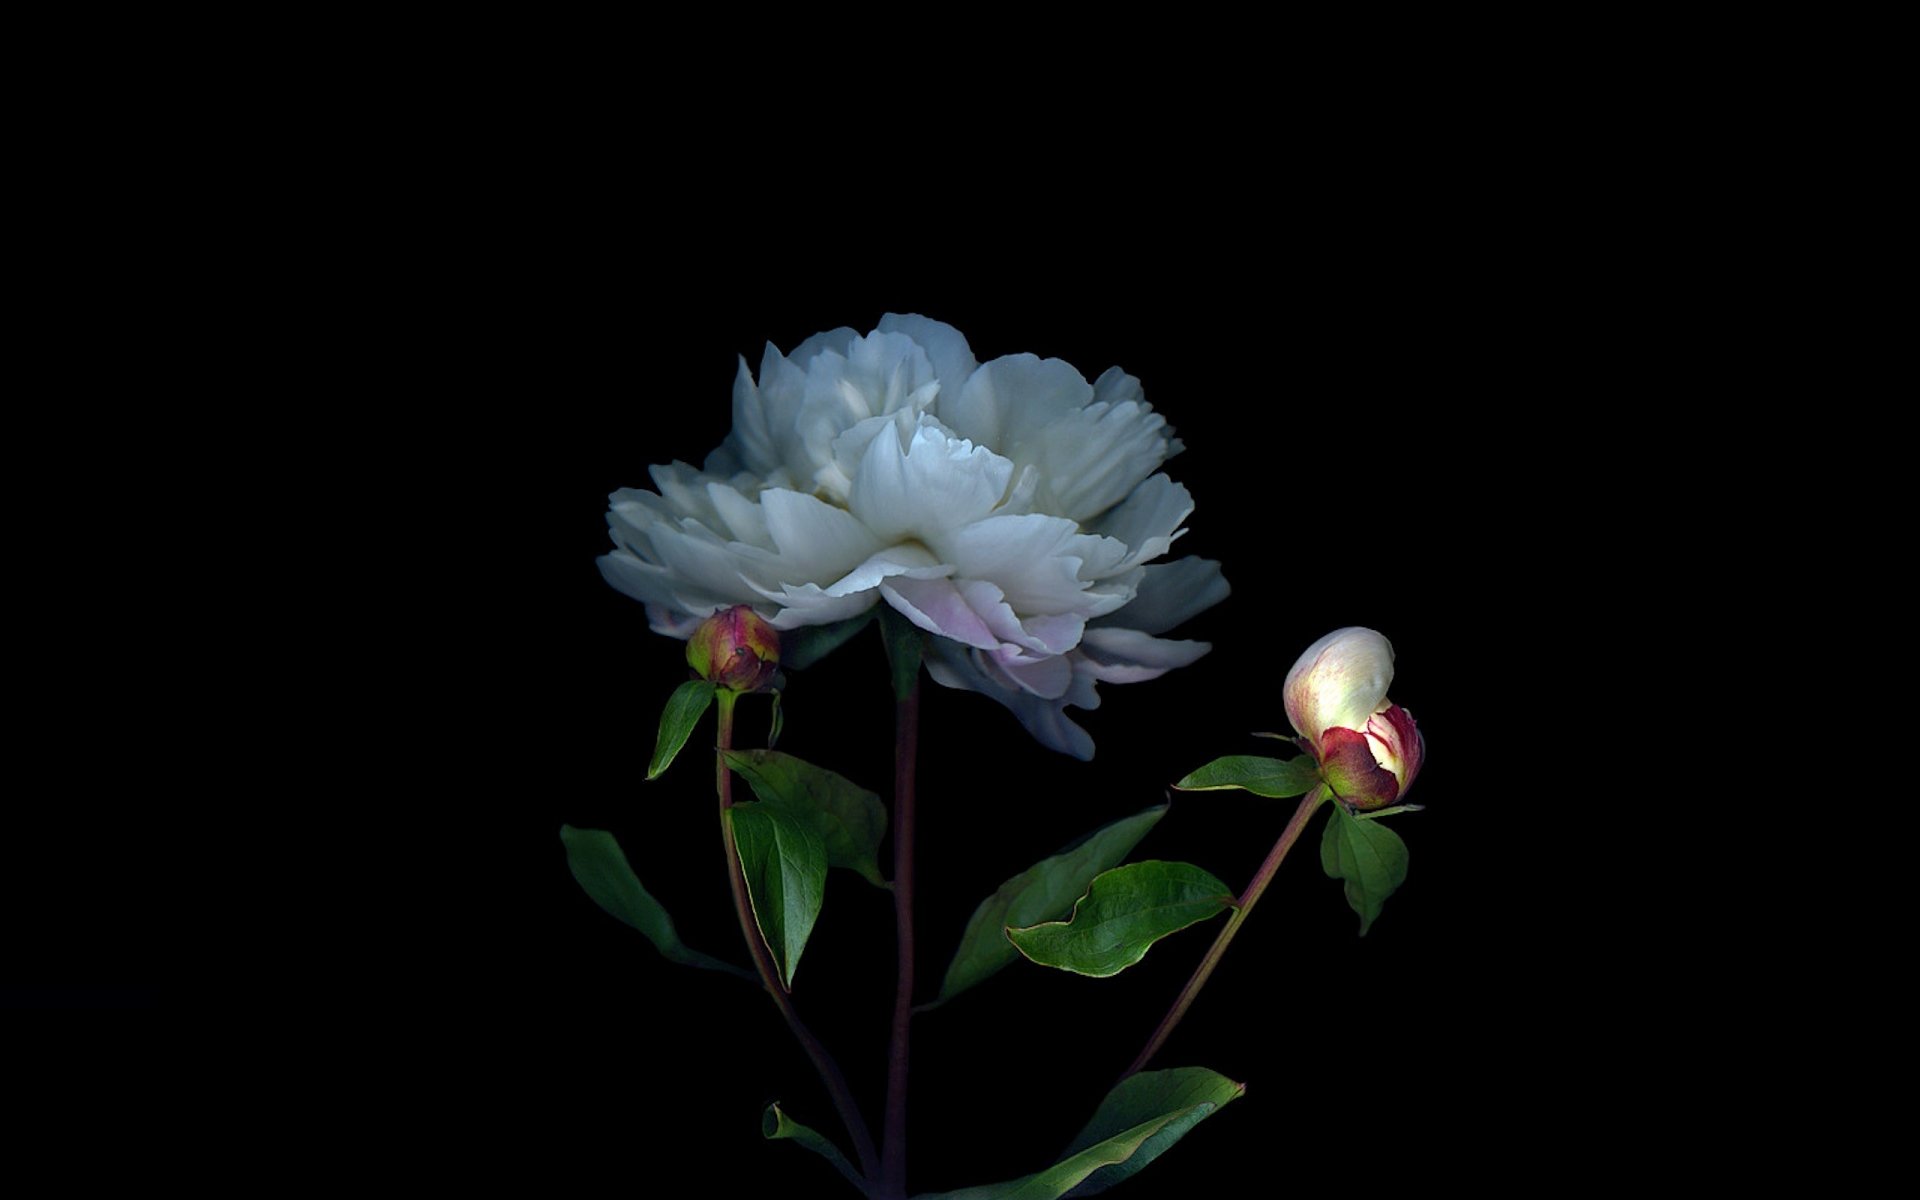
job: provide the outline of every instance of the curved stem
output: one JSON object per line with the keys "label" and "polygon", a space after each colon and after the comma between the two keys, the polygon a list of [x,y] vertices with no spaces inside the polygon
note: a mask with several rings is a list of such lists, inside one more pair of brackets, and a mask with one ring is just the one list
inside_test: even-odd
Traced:
{"label": "curved stem", "polygon": [[905,1197],[906,1119],[910,1027],[914,982],[913,894],[914,890],[914,810],[919,714],[920,686],[917,676],[906,696],[897,701],[894,796],[894,892],[896,911],[898,970],[891,1036],[880,1194],[884,1197]]}
{"label": "curved stem", "polygon": [[1311,813],[1328,794],[1324,785],[1316,784],[1301,800],[1297,809],[1267,857],[1238,901],[1226,924],[1189,981],[1140,1053],[1121,1077],[1123,1081],[1143,1069],[1162,1046],[1183,1017],[1223,956],[1226,949],[1273,877],[1281,863],[1303,830]]}
{"label": "curved stem", "polygon": [[[770,953],[751,913],[751,902],[729,812],[732,805],[732,775],[723,756],[716,754],[716,783],[729,879],[736,912],[751,956],[764,987],[817,1070],[853,1143],[862,1174],[871,1180],[879,1169],[872,1135],[853,1098],[843,1074],[836,1061],[800,1019],[786,988],[781,982]],[[718,692],[719,732],[717,746],[720,751],[731,749],[736,693],[723,689]]]}

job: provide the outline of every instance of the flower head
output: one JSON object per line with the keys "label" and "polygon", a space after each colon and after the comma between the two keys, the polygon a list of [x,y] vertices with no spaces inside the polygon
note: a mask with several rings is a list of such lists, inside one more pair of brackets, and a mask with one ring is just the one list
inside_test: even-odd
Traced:
{"label": "flower head", "polygon": [[771,687],[777,674],[780,655],[779,634],[748,606],[742,605],[714,613],[696,627],[688,640],[686,654],[688,664],[698,675],[717,686],[740,692],[758,692]]}
{"label": "flower head", "polygon": [[1293,728],[1309,742],[1323,776],[1336,795],[1355,808],[1369,810],[1386,806],[1405,795],[1424,757],[1424,741],[1410,713],[1387,700],[1387,690],[1393,676],[1393,649],[1385,637],[1371,629],[1349,626],[1322,637],[1305,651],[1290,670],[1283,685],[1284,704]]}
{"label": "flower head", "polygon": [[682,462],[651,469],[658,493],[628,488],[613,495],[609,522],[616,548],[599,562],[610,584],[645,603],[654,629],[683,638],[716,610],[747,604],[780,631],[844,620],[884,601],[931,635],[928,671],[942,685],[981,691],[1008,705],[1045,745],[1085,758],[1093,742],[1063,711],[1097,706],[1095,683],[1145,680],[1196,660],[1209,646],[1157,637],[1226,596],[1217,562],[1189,558],[1159,565],[1193,506],[1188,492],[1157,469],[1182,447],[1144,400],[1138,380],[1113,367],[1091,384],[1066,362],[1021,353],[979,364],[957,329],[921,316],[889,314],[870,335],[844,328],[817,335],[786,355],[768,345],[756,380],[742,360],[734,388],[732,432],[698,470]]}

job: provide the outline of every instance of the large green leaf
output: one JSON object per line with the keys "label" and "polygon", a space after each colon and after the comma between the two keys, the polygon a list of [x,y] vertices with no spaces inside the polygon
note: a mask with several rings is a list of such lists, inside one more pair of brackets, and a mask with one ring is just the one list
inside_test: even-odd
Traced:
{"label": "large green leaf", "polygon": [[1219,758],[1191,773],[1174,785],[1177,789],[1195,791],[1236,789],[1245,790],[1264,797],[1289,797],[1306,793],[1319,779],[1313,759],[1306,756],[1283,760],[1259,756],[1237,755]]}
{"label": "large green leaf", "polygon": [[1174,932],[1227,911],[1236,900],[1228,886],[1204,870],[1187,863],[1150,861],[1115,868],[1096,877],[1068,919],[1007,930],[1007,936],[1021,953],[1038,964],[1086,975],[1106,978],[1140,961],[1154,942]]}
{"label": "large green leaf", "polygon": [[1097,1194],[1137,1173],[1206,1116],[1244,1093],[1246,1086],[1205,1068],[1190,1067],[1138,1073],[1123,1081],[1108,1094],[1089,1123],[1066,1149],[1069,1156],[1168,1112],[1184,1112],[1151,1136],[1126,1161],[1099,1169],[1070,1192],[1075,1197]]}
{"label": "large green leaf", "polygon": [[734,804],[728,811],[757,924],[776,962],[783,986],[791,990],[792,978],[822,903],[828,859],[822,841],[811,825],[773,804]]}
{"label": "large green leaf", "polygon": [[1029,926],[1067,914],[1098,874],[1118,864],[1168,810],[1163,803],[1106,826],[1008,880],[978,906],[967,925],[934,1004],[942,1003],[991,976],[1019,958],[1004,932],[1008,926]]}
{"label": "large green leaf", "polygon": [[1047,1170],[1008,1182],[919,1197],[914,1200],[1056,1200],[1069,1194],[1090,1195],[1122,1181],[1161,1153],[1193,1125],[1242,1093],[1245,1087],[1208,1071],[1183,1070],[1142,1073],[1122,1083],[1110,1094],[1062,1161]]}
{"label": "large green leaf", "polygon": [[852,870],[883,889],[889,885],[880,872],[877,855],[887,827],[887,813],[879,797],[838,774],[783,753],[767,750],[723,751],[727,764],[747,781],[759,800],[811,825],[820,836],[830,865]]}
{"label": "large green leaf", "polygon": [[645,777],[649,780],[655,779],[668,768],[716,696],[714,685],[704,680],[691,680],[679,686],[669,699],[661,719],[655,749]]}
{"label": "large green leaf", "polygon": [[734,965],[689,948],[681,942],[671,917],[639,881],[613,835],[605,830],[582,829],[563,824],[560,834],[572,873],[589,897],[608,913],[644,934],[667,959],[678,963],[727,972],[753,981],[757,976]]}
{"label": "large green leaf", "polygon": [[762,1120],[762,1134],[769,1140],[790,1139],[824,1157],[862,1192],[866,1191],[866,1181],[833,1143],[815,1130],[789,1118],[776,1102],[765,1110]]}
{"label": "large green leaf", "polygon": [[781,668],[801,670],[813,665],[858,633],[876,615],[871,607],[867,612],[846,620],[826,625],[801,627],[781,634]]}
{"label": "large green leaf", "polygon": [[1344,804],[1337,800],[1329,806],[1333,811],[1324,830],[1321,848],[1322,866],[1329,877],[1345,880],[1346,901],[1361,918],[1360,935],[1364,937],[1382,909],[1388,896],[1404,882],[1408,868],[1408,851],[1402,839],[1386,823],[1359,819],[1348,812]]}

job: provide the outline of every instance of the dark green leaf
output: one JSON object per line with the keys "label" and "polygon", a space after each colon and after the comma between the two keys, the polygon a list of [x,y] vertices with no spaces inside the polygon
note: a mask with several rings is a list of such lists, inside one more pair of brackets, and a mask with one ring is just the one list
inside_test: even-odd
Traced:
{"label": "dark green leaf", "polygon": [[903,700],[909,695],[917,679],[923,658],[924,632],[891,606],[881,606],[880,622],[892,674],[893,685],[896,699]]}
{"label": "dark green leaf", "polygon": [[765,1110],[762,1121],[762,1134],[769,1140],[790,1139],[824,1157],[862,1192],[866,1192],[866,1182],[835,1145],[816,1131],[789,1118],[776,1102]]}
{"label": "dark green leaf", "polygon": [[771,720],[769,733],[767,739],[767,748],[771,749],[776,746],[784,727],[784,712],[782,700],[782,692],[776,689],[771,694]]}
{"label": "dark green leaf", "polygon": [[802,670],[816,663],[858,633],[875,616],[873,608],[861,615],[828,625],[803,627],[781,633],[781,667],[790,669]]}
{"label": "dark green leaf", "polygon": [[1207,1115],[1242,1095],[1246,1086],[1205,1068],[1190,1067],[1138,1073],[1119,1083],[1102,1102],[1092,1119],[1068,1147],[1069,1156],[1167,1112],[1183,1112],[1140,1145],[1139,1149],[1126,1161],[1099,1169],[1069,1193],[1075,1197],[1097,1194],[1137,1173]]}
{"label": "dark green leaf", "polygon": [[666,958],[677,963],[723,971],[751,980],[758,978],[753,973],[689,948],[681,942],[670,916],[642,885],[612,834],[603,830],[581,829],[564,825],[559,833],[567,854],[570,870],[583,889],[602,909],[644,934]]}
{"label": "dark green leaf", "polygon": [[1224,883],[1205,871],[1188,863],[1149,861],[1115,868],[1096,877],[1069,919],[1007,930],[1007,936],[1021,953],[1038,964],[1100,978],[1113,975],[1138,962],[1154,942],[1178,930],[1225,912],[1236,899]]}
{"label": "dark green leaf", "polygon": [[1065,916],[1099,873],[1117,865],[1164,815],[1168,807],[1162,804],[1106,826],[1009,880],[978,906],[969,921],[934,1004],[941,1003],[992,976],[1019,957],[1003,931],[1009,926],[1027,926]]}
{"label": "dark green leaf", "polygon": [[715,697],[715,685],[703,680],[690,680],[679,687],[671,696],[662,715],[656,745],[646,778],[652,780],[665,771],[684,745]]}
{"label": "dark green leaf", "polygon": [[1408,867],[1408,851],[1402,839],[1382,822],[1357,820],[1338,799],[1328,807],[1333,810],[1324,830],[1321,851],[1323,868],[1330,877],[1345,880],[1345,894],[1350,906],[1361,917],[1360,935],[1364,937],[1380,913],[1388,896],[1404,882]]}
{"label": "dark green leaf", "polygon": [[727,764],[744,778],[761,801],[781,808],[797,819],[810,824],[820,836],[830,866],[851,869],[881,888],[889,886],[880,872],[877,855],[887,827],[887,813],[879,797],[841,776],[787,754],[767,750],[723,751]]}
{"label": "dark green leaf", "polygon": [[771,804],[735,804],[728,812],[742,864],[757,925],[774,957],[783,985],[790,990],[797,964],[820,910],[828,862],[822,841],[810,824]]}
{"label": "dark green leaf", "polygon": [[1276,798],[1302,795],[1319,781],[1313,760],[1306,756],[1283,760],[1257,756],[1238,755],[1219,758],[1188,775],[1174,786],[1179,789],[1195,791],[1237,789],[1246,790],[1260,796]]}
{"label": "dark green leaf", "polygon": [[1069,1194],[1090,1195],[1118,1183],[1155,1157],[1194,1124],[1243,1092],[1243,1086],[1211,1073],[1190,1070],[1149,1072],[1129,1078],[1112,1092],[1062,1161],[1042,1172],[1009,1182],[920,1197],[914,1200],[1056,1200]]}

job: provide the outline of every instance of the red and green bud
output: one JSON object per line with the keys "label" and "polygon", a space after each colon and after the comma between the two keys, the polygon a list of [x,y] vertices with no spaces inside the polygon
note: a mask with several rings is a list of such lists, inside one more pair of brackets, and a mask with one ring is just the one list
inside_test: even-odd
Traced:
{"label": "red and green bud", "polygon": [[1355,809],[1374,810],[1402,800],[1424,757],[1424,741],[1410,713],[1389,701],[1386,694],[1393,675],[1393,650],[1386,638],[1370,628],[1350,627],[1330,633],[1309,647],[1288,673],[1283,688],[1285,706],[1295,730],[1309,742],[1324,779],[1336,796]]}
{"label": "red and green bud", "polygon": [[780,648],[779,633],[748,606],[742,605],[715,613],[700,624],[687,641],[686,661],[697,674],[717,687],[739,692],[758,692],[770,689],[778,671]]}

